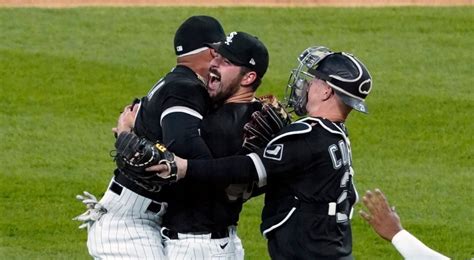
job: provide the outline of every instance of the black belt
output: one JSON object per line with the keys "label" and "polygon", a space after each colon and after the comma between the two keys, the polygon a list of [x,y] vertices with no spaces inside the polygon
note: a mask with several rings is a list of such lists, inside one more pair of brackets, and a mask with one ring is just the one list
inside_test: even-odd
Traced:
{"label": "black belt", "polygon": [[115,168],[114,175],[115,173],[114,181],[121,185],[122,186],[126,187],[130,190],[144,197],[149,198],[154,198],[155,195],[156,197],[156,193],[150,192],[144,189],[138,185],[133,181],[124,175],[120,170],[116,169]]}
{"label": "black belt", "polygon": [[[202,235],[211,234],[211,239],[219,239],[229,237],[229,232],[226,228],[225,230],[210,232],[197,232],[183,233],[181,234],[198,235]],[[178,234],[178,232],[176,231],[165,228],[164,228],[162,232],[164,233],[162,234],[170,239],[179,239]]]}
{"label": "black belt", "polygon": [[[156,213],[160,212],[161,208],[161,204],[157,203],[158,202],[151,201],[151,202],[147,208],[146,210],[156,214]],[[113,181],[109,188],[111,191],[120,196],[123,190],[123,187],[114,181]]]}

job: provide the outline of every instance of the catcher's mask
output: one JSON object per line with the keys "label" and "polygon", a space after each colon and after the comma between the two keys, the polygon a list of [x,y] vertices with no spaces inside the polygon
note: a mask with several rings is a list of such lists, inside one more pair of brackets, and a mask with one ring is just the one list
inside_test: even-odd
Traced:
{"label": "catcher's mask", "polygon": [[287,100],[287,106],[292,107],[297,115],[302,116],[307,113],[306,109],[308,88],[312,79],[317,78],[325,81],[329,86],[333,88],[338,96],[347,105],[358,111],[368,113],[367,107],[364,101],[372,87],[372,82],[370,74],[364,65],[352,55],[344,52],[335,53],[323,46],[316,46],[306,49],[298,58],[298,64],[297,68],[293,69],[288,82],[285,99]]}

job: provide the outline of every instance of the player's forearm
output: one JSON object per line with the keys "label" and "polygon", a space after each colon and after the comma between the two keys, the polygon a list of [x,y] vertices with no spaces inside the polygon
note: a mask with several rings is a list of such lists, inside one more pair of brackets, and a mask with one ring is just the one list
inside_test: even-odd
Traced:
{"label": "player's forearm", "polygon": [[438,260],[445,259],[451,259],[431,249],[424,244],[411,234],[405,230],[402,230],[396,234],[392,239],[392,243],[401,255],[406,259],[434,259]]}
{"label": "player's forearm", "polygon": [[252,159],[247,156],[234,156],[212,160],[189,160],[187,165],[186,178],[201,182],[209,182],[222,184],[241,183],[248,183],[252,181],[258,180],[258,175]]}

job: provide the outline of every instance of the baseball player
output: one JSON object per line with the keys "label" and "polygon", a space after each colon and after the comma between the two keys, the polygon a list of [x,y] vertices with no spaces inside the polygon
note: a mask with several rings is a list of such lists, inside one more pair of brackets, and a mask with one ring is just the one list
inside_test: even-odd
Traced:
{"label": "baseball player", "polygon": [[[265,205],[262,212],[261,231],[268,240],[269,255],[274,259],[352,259],[352,236],[350,220],[352,213],[352,206],[357,200],[357,194],[353,181],[352,155],[350,142],[344,122],[352,109],[367,113],[367,107],[364,101],[372,88],[372,79],[365,66],[355,56],[342,52],[333,52],[324,47],[309,47],[298,58],[298,66],[292,72],[288,86],[288,103],[298,115],[310,115],[285,128],[263,148],[244,156],[236,156],[212,160],[185,160],[176,157],[173,161],[178,166],[170,173],[174,176],[194,181],[221,183],[234,183],[257,181],[262,185],[266,184]],[[161,172],[164,178],[169,173],[167,165],[155,165],[147,170]]]}
{"label": "baseball player", "polygon": [[365,219],[382,238],[391,242],[401,255],[406,259],[423,259],[444,260],[451,259],[433,250],[428,247],[407,231],[402,228],[399,217],[395,210],[395,207],[390,207],[387,200],[382,192],[377,188],[374,192],[370,191],[367,191],[362,200],[364,204],[367,208],[368,212],[361,210],[360,212],[361,216]]}
{"label": "baseball player", "polygon": [[[244,133],[243,127],[251,118],[252,113],[260,110],[262,106],[255,98],[255,92],[267,70],[269,58],[267,49],[257,38],[244,32],[231,32],[223,43],[215,47],[216,55],[210,64],[210,73],[207,89],[213,102],[216,107],[203,119],[201,133],[210,150],[213,157],[220,157],[238,154],[242,149]],[[193,182],[189,184],[202,190],[197,195],[195,190],[185,189],[176,189],[175,184],[167,187],[169,193],[173,192],[173,196],[167,199],[169,207],[164,219],[162,234],[164,240],[166,255],[171,259],[243,259],[244,255],[242,245],[235,231],[243,201],[240,197],[229,201],[226,191],[226,185],[205,185]],[[201,201],[197,204],[189,204],[196,203],[194,197],[199,197]],[[211,193],[207,198],[203,194]],[[204,202],[207,207],[203,208]]]}
{"label": "baseball player", "polygon": [[[223,28],[217,20],[208,16],[194,16],[187,19],[176,31],[174,42],[177,64],[167,75],[157,82],[145,97],[137,104],[127,107],[119,119],[118,127],[114,129],[117,134],[133,131],[137,135],[152,141],[160,140],[170,145],[174,152],[186,158],[211,158],[210,152],[199,133],[202,117],[208,112],[210,101],[205,86],[210,61],[212,60],[215,51],[207,46],[225,39]],[[118,168],[103,197],[98,204],[88,193],[81,197],[89,210],[77,218],[83,220],[88,227],[88,245],[89,253],[95,258],[114,259],[165,259],[160,232],[163,214],[167,204],[166,193],[160,192],[161,186],[153,182],[144,182],[134,177],[132,172]],[[196,187],[188,187],[184,181],[181,186],[194,190],[197,199],[203,192]],[[125,124],[131,116],[133,124]],[[208,205],[203,205],[203,210],[208,210]],[[201,212],[193,212],[197,217]],[[176,221],[181,221],[178,215]]]}

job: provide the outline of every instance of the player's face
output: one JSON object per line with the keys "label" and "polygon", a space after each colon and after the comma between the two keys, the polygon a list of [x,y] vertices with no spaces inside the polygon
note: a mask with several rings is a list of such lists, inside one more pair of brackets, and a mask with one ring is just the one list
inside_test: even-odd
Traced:
{"label": "player's face", "polygon": [[210,72],[207,86],[207,90],[211,98],[215,102],[223,102],[237,92],[240,87],[240,83],[242,78],[241,67],[233,64],[230,61],[219,54],[217,54],[211,62],[209,72]]}
{"label": "player's face", "polygon": [[326,86],[325,82],[319,79],[315,78],[309,82],[308,93],[308,101],[306,105],[306,109],[307,111],[311,111],[314,107],[318,106],[325,97],[324,98],[324,93],[329,86]]}

